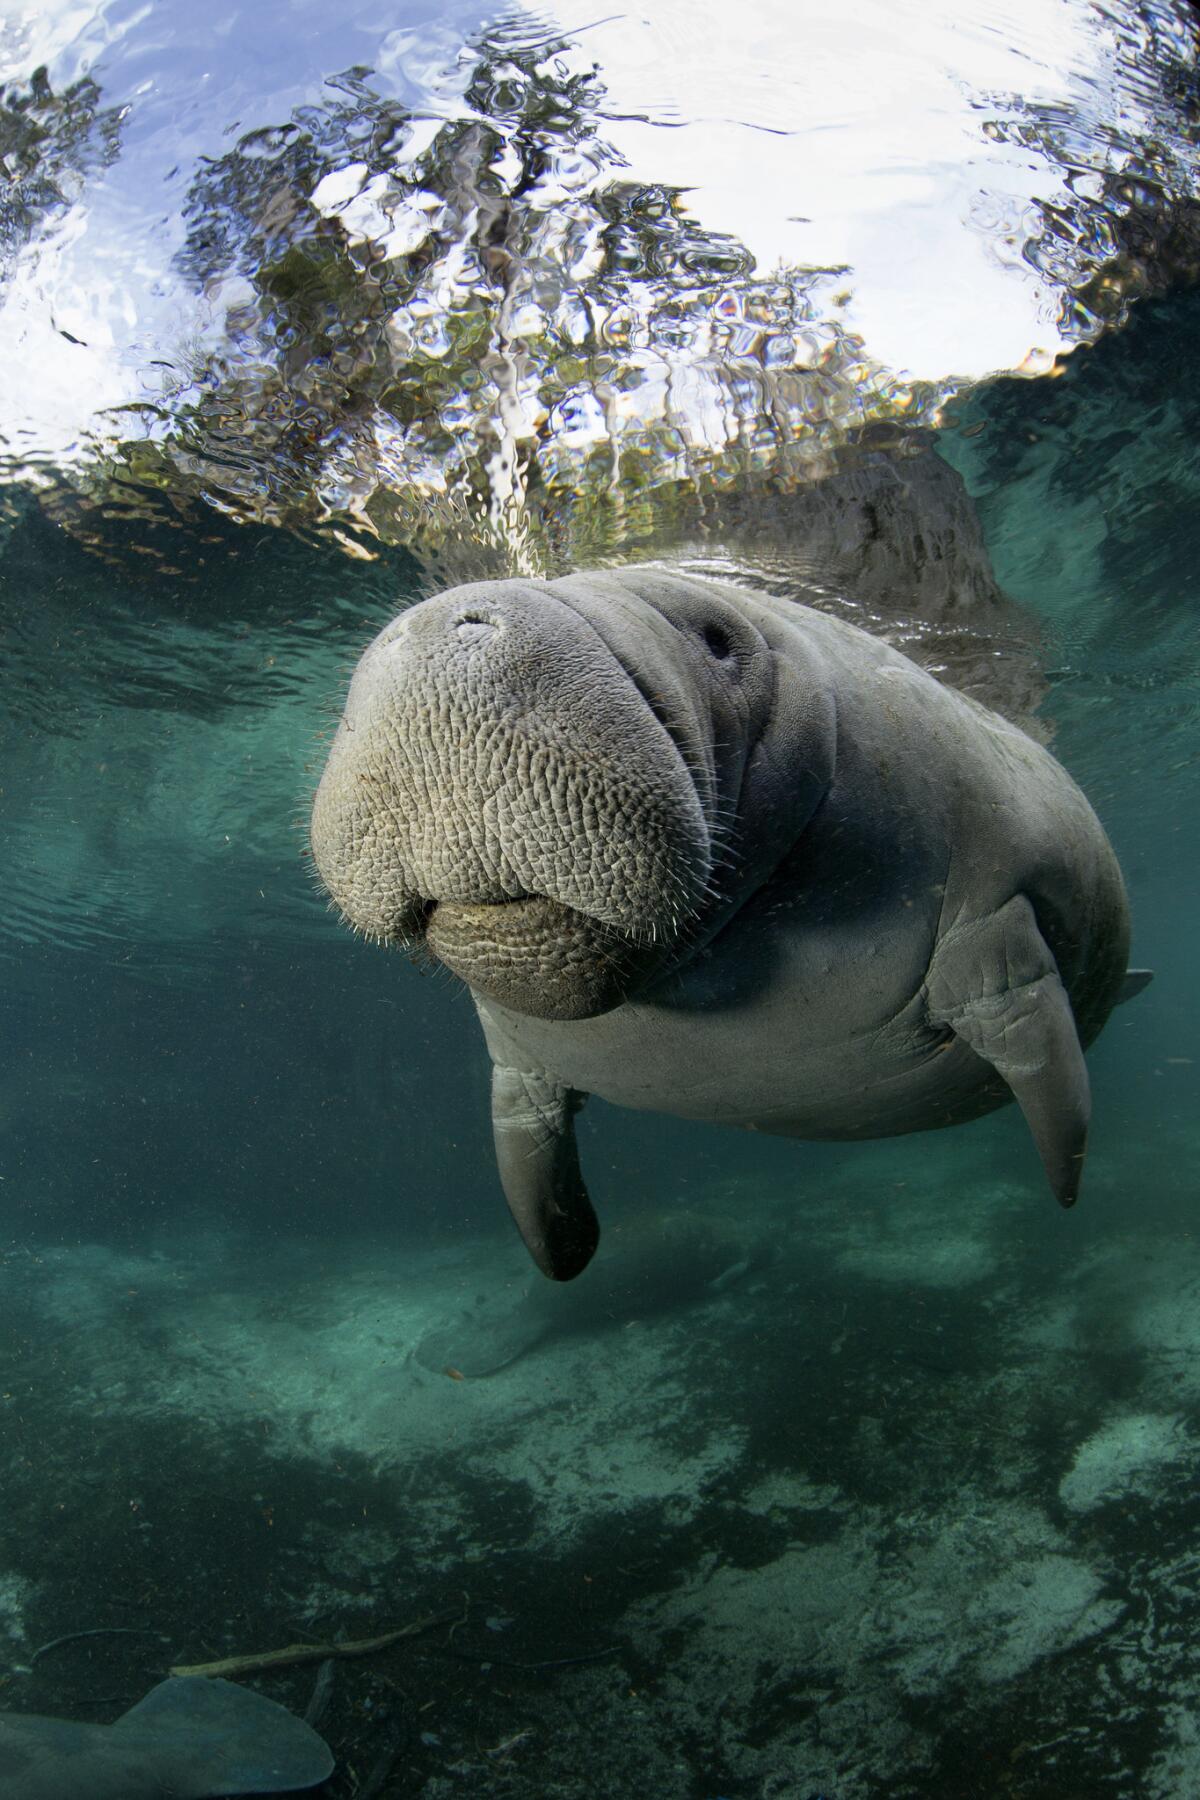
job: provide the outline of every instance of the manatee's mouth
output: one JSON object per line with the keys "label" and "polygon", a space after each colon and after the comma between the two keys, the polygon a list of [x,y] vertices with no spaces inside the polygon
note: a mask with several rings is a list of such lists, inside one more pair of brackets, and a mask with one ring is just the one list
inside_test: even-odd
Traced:
{"label": "manatee's mouth", "polygon": [[[636,934],[595,918],[566,902],[539,893],[485,900],[415,897],[410,894],[376,915],[368,934],[376,941],[410,952],[425,950],[475,992],[525,1016],[549,1020],[583,1019],[605,1013],[627,1000],[669,961],[678,948],[678,932]],[[354,927],[358,922],[343,909],[343,917]]]}
{"label": "manatee's mouth", "polygon": [[475,991],[521,1014],[547,1019],[576,1019],[598,1015],[620,1004],[661,958],[663,951],[657,946],[642,944],[566,904],[546,896],[531,895],[497,901],[477,902],[446,900],[424,903],[420,935],[431,953]]}

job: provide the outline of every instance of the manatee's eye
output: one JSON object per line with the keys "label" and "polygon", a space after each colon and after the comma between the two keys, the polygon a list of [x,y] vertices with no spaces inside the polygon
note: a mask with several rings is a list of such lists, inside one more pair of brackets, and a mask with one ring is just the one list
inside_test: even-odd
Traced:
{"label": "manatee's eye", "polygon": [[732,654],[732,645],[725,631],[718,625],[711,623],[704,627],[701,634],[704,644],[715,659],[727,660]]}

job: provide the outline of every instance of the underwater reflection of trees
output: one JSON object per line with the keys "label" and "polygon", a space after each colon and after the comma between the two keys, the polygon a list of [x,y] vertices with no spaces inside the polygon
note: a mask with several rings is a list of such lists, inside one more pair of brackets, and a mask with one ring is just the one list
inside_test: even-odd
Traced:
{"label": "underwater reflection of trees", "polygon": [[0,281],[8,276],[21,250],[45,227],[66,212],[89,178],[116,160],[120,147],[121,107],[100,107],[101,88],[87,75],[55,94],[44,66],[35,70],[27,84],[0,92]]}
{"label": "underwater reflection of trees", "polygon": [[178,399],[178,438],[166,453],[239,512],[284,520],[343,513],[391,538],[460,535],[479,519],[516,561],[541,566],[558,550],[635,537],[649,491],[726,485],[740,473],[806,468],[827,451],[821,428],[850,429],[879,409],[901,413],[911,398],[868,370],[860,342],[823,317],[813,295],[837,270],[789,270],[758,280],[746,247],[691,220],[678,190],[624,179],[619,154],[601,137],[603,86],[565,42],[528,44],[501,26],[480,38],[458,112],[435,127],[373,92],[363,69],[332,81],[333,97],[271,132],[254,133],[198,175],[188,200],[189,236],[179,266],[225,309],[225,336]]}
{"label": "underwater reflection of trees", "polygon": [[[82,500],[142,518],[202,503],[240,520],[322,531],[351,554],[371,556],[379,539],[450,558],[441,574],[542,573],[720,530],[728,507],[921,450],[954,381],[915,383],[876,362],[842,320],[854,273],[841,267],[758,267],[745,245],[696,221],[680,188],[633,178],[608,136],[603,76],[575,43],[508,20],[468,41],[428,113],[387,94],[369,67],[330,77],[320,98],[199,164],[191,181],[176,271],[203,301],[193,340],[157,366],[164,386],[156,402],[126,411],[122,438],[82,478]],[[1133,299],[1195,277],[1200,265],[1195,189],[1196,24],[1168,5],[1111,8],[1116,49],[1107,78],[1067,104],[982,92],[972,97],[983,137],[1015,146],[1046,171],[1044,194],[1018,218],[985,191],[969,224],[1042,280],[1065,335],[1083,339],[1124,318]],[[14,243],[30,231],[36,197],[52,208],[67,171],[115,154],[119,119],[87,81],[55,99],[42,75],[0,113],[0,148],[42,171],[10,205]],[[59,515],[74,525],[81,496],[78,478]]]}

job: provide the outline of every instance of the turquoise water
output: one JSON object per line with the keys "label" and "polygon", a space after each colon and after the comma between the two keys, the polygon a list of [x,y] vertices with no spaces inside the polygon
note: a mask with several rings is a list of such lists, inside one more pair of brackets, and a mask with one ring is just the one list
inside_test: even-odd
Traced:
{"label": "turquoise water", "polygon": [[[737,17],[445,11],[37,8],[4,29],[0,458],[4,1043],[0,1204],[0,1708],[113,1719],[170,1666],[440,1620],[394,1648],[339,1664],[322,1728],[340,1761],[327,1794],[750,1797],[1182,1796],[1200,1791],[1196,1469],[1200,1463],[1200,1248],[1196,1239],[1198,670],[1194,595],[1200,462],[1195,19],[1186,9],[1032,5],[1017,17],[756,5]],[[580,1147],[606,1236],[598,1264],[566,1291],[538,1285],[507,1219],[492,1162],[487,1062],[469,1000],[452,981],[350,938],[327,910],[306,858],[307,807],[355,657],[398,608],[460,578],[650,559],[812,598],[879,632],[1039,732],[1087,790],[1124,865],[1149,992],[1117,1013],[1089,1055],[1095,1110],[1083,1200],[1060,1216],[1014,1108],[954,1132],[852,1146],[790,1144],[589,1104]],[[303,1712],[311,1667],[258,1677],[262,1690]]]}

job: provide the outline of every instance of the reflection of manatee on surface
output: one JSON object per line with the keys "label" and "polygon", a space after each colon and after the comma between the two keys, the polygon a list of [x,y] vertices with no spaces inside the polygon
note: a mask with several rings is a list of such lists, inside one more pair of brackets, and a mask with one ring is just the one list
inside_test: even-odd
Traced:
{"label": "reflection of manatee on surface", "polygon": [[584,1279],[568,1287],[535,1279],[518,1293],[478,1302],[445,1326],[428,1333],[415,1348],[415,1359],[429,1371],[479,1377],[493,1374],[543,1342],[559,1337],[621,1328],[719,1297],[773,1258],[768,1244],[747,1242],[746,1225],[682,1210],[623,1219],[609,1230]]}
{"label": "reflection of manatee on surface", "polygon": [[592,1092],[618,1105],[801,1138],[853,1140],[943,1128],[1018,1100],[1056,1199],[1072,1205],[1080,1186],[1091,1102],[1083,1050],[1127,993],[1128,911],[1121,873],[1099,820],[1068,773],[1033,739],[864,630],[805,605],[645,565],[544,581],[508,580],[458,587],[402,613],[369,645],[357,668],[312,810],[312,845],[318,870],[343,916],[372,939],[426,948],[471,988],[493,1062],[493,1128],[502,1187],[528,1248],[545,1275],[569,1281],[592,1257],[600,1231],[579,1168],[573,1117]]}
{"label": "reflection of manatee on surface", "polygon": [[909,432],[906,454],[846,459],[825,478],[794,489],[749,494],[738,488],[714,497],[706,510],[705,532],[682,545],[671,544],[667,561],[685,572],[707,573],[783,599],[818,606],[892,644],[942,681],[1015,722],[1040,742],[1050,736],[1047,721],[1038,714],[1047,687],[1037,653],[1041,633],[1037,621],[1005,593],[996,580],[976,509],[960,476],[930,448],[916,452],[922,434]]}

